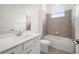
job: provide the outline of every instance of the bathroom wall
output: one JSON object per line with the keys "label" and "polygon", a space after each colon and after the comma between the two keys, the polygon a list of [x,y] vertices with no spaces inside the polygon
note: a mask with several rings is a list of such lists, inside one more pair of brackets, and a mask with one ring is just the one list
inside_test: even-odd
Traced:
{"label": "bathroom wall", "polygon": [[39,5],[33,5],[35,4],[31,5],[30,3],[30,5],[26,4],[27,5],[17,4],[12,4],[14,5],[10,4],[12,5],[9,4],[5,5],[7,4],[3,5],[5,4],[1,5],[0,6],[0,34],[6,34],[11,33],[11,29],[20,30],[25,31],[26,27],[26,23],[28,23],[26,21],[27,17],[25,16],[29,16],[31,20],[31,31],[34,32],[40,32],[39,25],[40,27],[39,20]]}
{"label": "bathroom wall", "polygon": [[76,17],[75,24],[75,40],[79,40],[79,4],[76,4],[76,12],[75,12],[76,14],[75,19]]}
{"label": "bathroom wall", "polygon": [[53,9],[58,8],[65,10],[69,10],[72,9],[73,5],[74,4],[49,4],[48,3],[47,8],[48,13],[51,13]]}
{"label": "bathroom wall", "polygon": [[41,27],[40,19],[41,21],[40,16],[40,9],[41,5],[37,4],[33,5],[35,4],[28,6],[30,7],[31,19],[31,31],[34,32],[38,33],[42,31],[39,30],[41,30],[40,26]]}
{"label": "bathroom wall", "polygon": [[[49,33],[50,34],[52,34],[62,36],[70,38],[72,37],[72,29],[71,31],[72,27],[71,29],[72,25],[72,18],[71,20],[72,10],[71,12],[73,5],[71,4],[50,4],[48,5],[47,6],[47,16],[46,14],[47,19],[45,21],[44,19],[43,26],[43,32],[45,35]],[[56,9],[54,8],[59,8],[65,10],[65,17],[51,18],[51,14],[53,9]],[[52,33],[52,32],[53,32],[54,33]]]}
{"label": "bathroom wall", "polygon": [[41,26],[40,27],[42,36],[44,36],[46,33],[46,26],[47,26],[46,22],[47,18],[46,20],[47,9],[47,5],[46,4],[42,4],[40,10],[40,24]]}
{"label": "bathroom wall", "polygon": [[26,27],[26,21],[27,9],[27,5],[0,5],[0,34],[5,34],[10,33],[12,28],[15,29],[20,30],[24,30]]}
{"label": "bathroom wall", "polygon": [[72,21],[72,38],[74,41],[75,37],[75,27],[76,15],[76,5],[73,5],[72,10],[71,17],[72,15],[71,19],[72,17],[71,23]]}
{"label": "bathroom wall", "polygon": [[51,17],[50,13],[48,16],[47,14],[47,34],[61,36],[71,38],[72,37],[71,32],[71,10],[67,10],[65,11],[65,15],[66,16],[62,17],[51,18]]}

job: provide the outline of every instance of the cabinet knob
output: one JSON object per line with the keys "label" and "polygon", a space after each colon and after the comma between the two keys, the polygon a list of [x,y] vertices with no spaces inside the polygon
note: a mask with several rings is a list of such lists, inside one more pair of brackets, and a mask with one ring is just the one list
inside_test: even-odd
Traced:
{"label": "cabinet knob", "polygon": [[32,52],[32,50],[28,51],[31,52]]}
{"label": "cabinet knob", "polygon": [[32,51],[33,50],[30,50],[26,53],[30,54]]}
{"label": "cabinet knob", "polygon": [[29,54],[31,52],[28,51],[27,53]]}
{"label": "cabinet knob", "polygon": [[13,52],[11,52],[11,54],[16,54]]}

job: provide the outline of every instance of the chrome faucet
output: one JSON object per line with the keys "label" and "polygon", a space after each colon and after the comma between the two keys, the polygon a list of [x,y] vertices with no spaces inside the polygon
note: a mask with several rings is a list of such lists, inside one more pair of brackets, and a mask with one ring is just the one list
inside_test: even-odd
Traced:
{"label": "chrome faucet", "polygon": [[17,30],[11,29],[12,33],[13,31],[17,36],[21,36],[22,35],[22,31],[21,30]]}
{"label": "chrome faucet", "polygon": [[17,31],[17,36],[21,36],[22,34],[22,32],[21,31]]}

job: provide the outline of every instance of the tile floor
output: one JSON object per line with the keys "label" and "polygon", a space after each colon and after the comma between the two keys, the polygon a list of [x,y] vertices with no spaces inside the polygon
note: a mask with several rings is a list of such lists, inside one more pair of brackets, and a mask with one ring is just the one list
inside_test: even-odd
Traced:
{"label": "tile floor", "polygon": [[70,53],[59,49],[52,47],[49,46],[48,49],[49,53],[48,51],[48,54],[70,54]]}
{"label": "tile floor", "polygon": [[70,53],[59,49],[52,47],[49,46],[48,49],[48,53],[41,52],[41,54],[70,54]]}

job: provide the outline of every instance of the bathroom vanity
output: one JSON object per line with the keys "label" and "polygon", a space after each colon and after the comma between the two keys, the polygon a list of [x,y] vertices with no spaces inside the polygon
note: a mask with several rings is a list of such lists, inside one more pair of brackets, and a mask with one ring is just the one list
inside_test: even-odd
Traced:
{"label": "bathroom vanity", "polygon": [[19,36],[14,36],[16,35],[12,36],[14,35],[10,36],[4,38],[0,38],[0,54],[40,54],[40,34],[38,33],[33,33],[29,32],[27,33],[23,33],[23,35]]}

